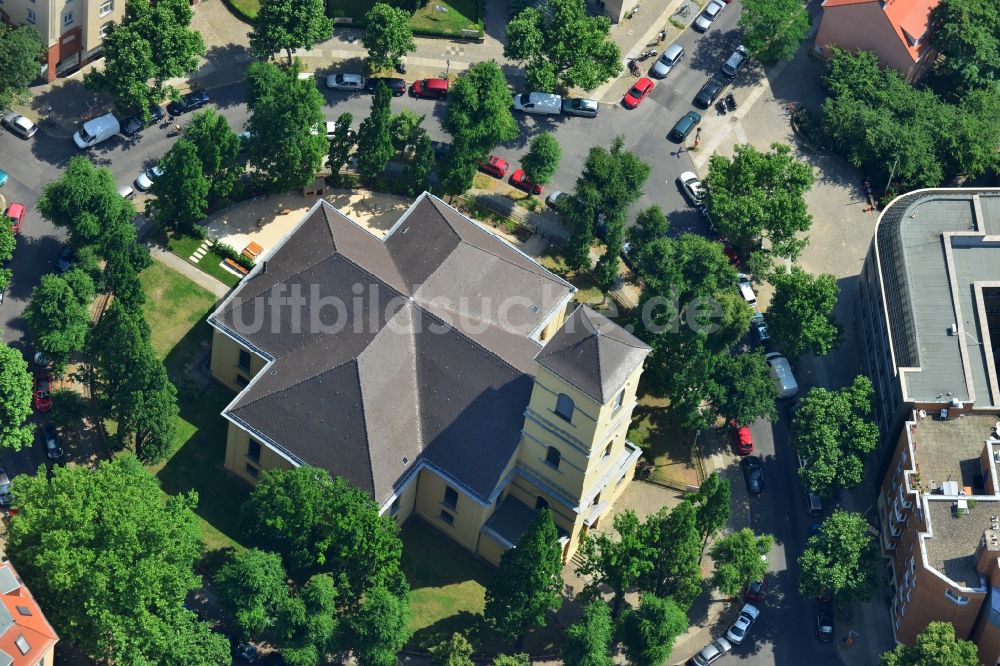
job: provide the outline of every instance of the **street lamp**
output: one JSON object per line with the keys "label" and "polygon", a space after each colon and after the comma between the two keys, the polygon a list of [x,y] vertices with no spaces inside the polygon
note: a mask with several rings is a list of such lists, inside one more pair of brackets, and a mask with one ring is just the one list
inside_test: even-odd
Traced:
{"label": "street lamp", "polygon": [[450,59],[446,60],[446,78],[445,76],[446,81],[449,80],[450,68]]}

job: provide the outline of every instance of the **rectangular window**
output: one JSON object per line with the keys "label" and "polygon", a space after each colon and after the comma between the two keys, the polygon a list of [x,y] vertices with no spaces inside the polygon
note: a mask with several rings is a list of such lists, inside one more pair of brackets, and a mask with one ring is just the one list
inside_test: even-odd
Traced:
{"label": "rectangular window", "polygon": [[101,17],[105,16],[109,14],[113,11],[114,7],[113,0],[105,0],[100,6],[99,13]]}
{"label": "rectangular window", "polygon": [[255,479],[259,479],[259,469],[255,466],[249,463],[248,462],[245,466],[246,473],[250,476]]}
{"label": "rectangular window", "polygon": [[238,364],[238,368],[250,373],[251,367],[251,356],[249,352],[245,350],[240,350],[239,353]]}
{"label": "rectangular window", "polygon": [[618,394],[615,400],[614,409],[616,410],[620,408],[623,404],[625,392],[623,388]]}
{"label": "rectangular window", "polygon": [[444,522],[450,526],[453,526],[454,522],[454,516],[447,511],[441,510],[439,514],[440,519]]}
{"label": "rectangular window", "polygon": [[391,504],[389,512],[390,516],[394,516],[398,514],[400,507],[400,498],[397,496]]}
{"label": "rectangular window", "polygon": [[249,383],[248,379],[241,375],[237,374],[235,377],[235,383],[239,386],[245,388]]}
{"label": "rectangular window", "polygon": [[36,18],[34,10],[30,9],[26,9],[26,22],[32,25],[36,23]]}
{"label": "rectangular window", "polygon": [[947,589],[945,593],[946,597],[950,599],[953,602],[959,605],[967,605],[969,602],[969,597],[960,595],[954,592],[950,589]]}
{"label": "rectangular window", "polygon": [[259,464],[260,460],[261,450],[261,444],[253,439],[250,439],[248,445],[247,453],[247,457],[254,462]]}
{"label": "rectangular window", "polygon": [[69,26],[73,24],[74,20],[73,16],[73,12],[66,12],[63,17],[63,26]]}
{"label": "rectangular window", "polygon": [[604,457],[607,457],[611,455],[612,450],[613,446],[613,442],[608,444],[603,454]]}
{"label": "rectangular window", "polygon": [[443,500],[443,505],[453,510],[457,509],[458,493],[452,487],[446,487]]}

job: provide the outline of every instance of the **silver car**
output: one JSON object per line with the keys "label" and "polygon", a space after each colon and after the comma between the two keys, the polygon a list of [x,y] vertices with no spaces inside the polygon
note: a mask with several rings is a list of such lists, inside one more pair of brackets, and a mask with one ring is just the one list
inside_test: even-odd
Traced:
{"label": "silver car", "polygon": [[727,653],[731,651],[732,647],[731,643],[726,639],[721,637],[714,640],[697,654],[692,659],[692,663],[698,666],[707,666],[715,662]]}
{"label": "silver car", "polygon": [[2,120],[2,124],[8,128],[12,133],[16,134],[22,138],[27,139],[31,138],[37,131],[37,126],[24,116],[14,113],[7,113]]}
{"label": "silver car", "polygon": [[729,77],[733,77],[743,66],[748,58],[748,51],[745,46],[739,45],[721,67],[723,74]]}
{"label": "silver car", "polygon": [[365,79],[360,73],[338,73],[329,75],[325,78],[325,84],[328,89],[349,91],[359,91],[363,89],[365,85]]}
{"label": "silver car", "polygon": [[700,32],[706,32],[712,23],[718,16],[726,5],[720,0],[712,0],[694,22],[693,27]]}
{"label": "silver car", "polygon": [[650,75],[656,78],[665,78],[669,73],[683,58],[685,53],[683,47],[675,43],[667,47],[650,69]]}

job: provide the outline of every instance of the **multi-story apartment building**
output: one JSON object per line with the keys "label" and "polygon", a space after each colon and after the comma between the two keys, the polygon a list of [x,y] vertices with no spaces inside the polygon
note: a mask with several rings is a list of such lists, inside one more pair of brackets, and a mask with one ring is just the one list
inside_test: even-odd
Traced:
{"label": "multi-story apartment building", "polygon": [[30,25],[36,28],[46,49],[45,61],[41,66],[42,75],[48,82],[64,75],[99,57],[104,36],[114,23],[120,23],[125,11],[125,0],[0,0],[0,20],[13,25]]}
{"label": "multi-story apartment building", "polygon": [[896,640],[909,645],[931,620],[953,623],[959,637],[977,642],[982,664],[1000,662],[1000,456],[1000,393],[995,360],[1000,328],[1000,189],[944,189],[917,191],[895,199],[881,214],[859,284],[859,316],[868,373],[876,387],[876,416],[883,436],[878,457],[884,471],[877,503],[881,546],[892,591],[891,613]]}
{"label": "multi-story apartment building", "polygon": [[30,591],[23,583],[11,562],[3,561],[0,565],[0,664],[11,666],[52,666],[54,662],[54,650],[59,638],[46,618]]}
{"label": "multi-story apartment building", "polygon": [[630,481],[641,450],[625,439],[647,346],[614,323],[586,307],[571,308],[574,287],[433,196],[423,194],[382,239],[320,200],[208,319],[215,329],[210,369],[217,380],[239,393],[222,414],[229,422],[225,467],[252,484],[268,469],[306,465],[322,467],[370,493],[383,512],[401,523],[414,514],[494,564],[516,543],[540,508],[549,507],[560,533],[564,557],[571,557],[584,530],[595,527]]}

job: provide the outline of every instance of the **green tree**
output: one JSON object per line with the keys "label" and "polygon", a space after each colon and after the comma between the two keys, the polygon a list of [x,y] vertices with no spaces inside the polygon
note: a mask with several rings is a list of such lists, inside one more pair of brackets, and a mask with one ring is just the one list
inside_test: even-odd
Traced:
{"label": "green tree", "polygon": [[777,420],[776,400],[778,391],[762,351],[758,350],[752,352],[720,356],[714,375],[714,391],[711,396],[712,403],[715,409],[727,422],[734,420],[739,424],[749,424],[763,418],[773,422]]}
{"label": "green tree", "polygon": [[757,535],[747,527],[719,539],[713,545],[709,551],[714,563],[714,569],[711,579],[712,586],[718,589],[724,594],[732,596],[736,595],[749,583],[762,579],[767,570],[767,562],[766,557],[774,543],[774,538],[769,534]]}
{"label": "green tree", "polygon": [[493,666],[530,666],[530,660],[528,654],[524,653],[515,653],[517,654],[509,655],[501,654],[496,656],[493,661]]}
{"label": "green tree", "polygon": [[12,276],[12,269],[2,267],[6,265],[12,258],[16,245],[16,237],[10,224],[2,224],[0,227],[0,293],[2,293],[10,283]]}
{"label": "green tree", "polygon": [[594,222],[595,214],[593,208],[576,196],[570,196],[565,204],[561,204],[561,209],[567,224],[574,230],[564,250],[564,256],[568,267],[573,270],[590,269],[592,264],[590,256],[591,246],[594,240]]}
{"label": "green tree", "polygon": [[248,102],[251,115],[246,127],[253,137],[248,149],[249,161],[263,181],[276,191],[299,188],[311,183],[320,168],[329,149],[328,142],[323,133],[312,130],[323,127],[325,120],[322,110],[324,99],[313,79],[298,79],[300,67],[296,61],[291,67],[280,68],[271,63],[254,62],[248,67],[247,78],[249,83]]}
{"label": "green tree", "polygon": [[102,51],[104,58],[104,69],[89,71],[84,77],[85,84],[90,89],[108,94],[115,99],[121,110],[145,110],[151,104],[159,102],[163,97],[163,91],[150,86],[148,82],[156,77],[157,68],[150,44],[144,40],[138,30],[128,25],[113,26],[102,42]]}
{"label": "green tree", "polygon": [[792,424],[792,446],[807,463],[799,472],[803,484],[813,492],[830,498],[837,487],[854,488],[862,481],[865,456],[874,450],[879,440],[879,430],[873,419],[873,387],[870,378],[859,374],[850,386],[834,391],[818,387],[813,388],[798,402]]}
{"label": "green tree", "polygon": [[703,544],[725,526],[731,515],[731,490],[729,481],[713,471],[701,484],[698,491],[688,496],[695,508],[695,523]]}
{"label": "green tree", "polygon": [[156,479],[134,457],[125,455],[99,464],[95,470],[85,466],[54,466],[49,474],[19,475],[14,484],[21,512],[8,528],[8,555],[46,612],[46,616],[63,640],[77,644],[85,653],[113,663],[202,664],[230,664],[229,642],[224,636],[211,632],[208,625],[182,606],[189,591],[202,585],[193,568],[203,549],[196,514],[197,495],[193,492],[165,496]]}
{"label": "green tree", "polygon": [[658,206],[652,206],[640,212],[635,221],[635,225],[628,230],[627,237],[633,247],[632,252],[637,254],[642,247],[658,239],[666,236],[669,228],[669,221],[666,216]]}
{"label": "green tree", "polygon": [[898,645],[891,651],[883,654],[880,661],[880,666],[977,666],[980,662],[976,643],[957,638],[953,624],[939,621],[930,623],[918,634],[915,646]]}
{"label": "green tree", "polygon": [[368,63],[371,70],[376,71],[393,67],[399,64],[400,60],[405,54],[417,50],[410,24],[410,14],[403,9],[380,2],[376,2],[365,16],[366,29],[362,36],[362,42],[368,53]]}
{"label": "green tree", "polygon": [[293,64],[293,52],[297,49],[309,49],[316,43],[329,38],[333,31],[333,23],[325,14],[324,0],[262,0],[249,37],[251,55],[259,59],[266,60],[271,58],[281,51],[285,52],[288,65]]}
{"label": "green tree", "polygon": [[290,666],[313,666],[324,661],[325,655],[334,649],[340,622],[335,618],[337,595],[335,585],[331,575],[319,574],[310,578],[296,595],[288,595],[278,607],[274,631],[284,662]]}
{"label": "green tree", "polygon": [[617,282],[619,267],[619,254],[625,237],[624,220],[620,217],[615,217],[607,222],[607,229],[605,238],[606,250],[599,258],[593,272],[598,285],[603,291],[607,292],[611,290]]}
{"label": "green tree", "polygon": [[139,459],[146,464],[156,464],[164,460],[171,451],[179,412],[176,389],[169,379],[163,365],[155,356],[148,344],[139,356],[133,359],[116,401],[112,406],[112,413],[117,420],[118,427],[114,439],[119,448],[131,447]]}
{"label": "green tree", "polygon": [[88,353],[95,375],[100,382],[102,392],[112,404],[117,404],[121,390],[129,376],[132,365],[146,354],[150,344],[150,328],[140,312],[124,307],[121,302],[115,299],[92,330],[88,339]]}
{"label": "green tree", "polygon": [[580,562],[576,570],[578,575],[591,578],[585,592],[596,598],[602,585],[606,585],[613,590],[612,614],[617,617],[620,612],[625,594],[634,588],[638,581],[653,569],[656,552],[648,543],[647,528],[630,509],[616,515],[613,522],[614,531],[618,536],[618,541],[612,540],[606,533],[588,534],[581,540],[577,556]]}
{"label": "green tree", "polygon": [[795,265],[790,271],[781,266],[770,278],[775,290],[768,312],[768,330],[777,347],[792,358],[808,353],[823,355],[830,353],[839,342],[840,328],[833,314],[839,292],[836,279],[832,274],[811,275]]}
{"label": "green tree", "polygon": [[[145,301],[145,294],[138,275],[151,264],[151,259],[147,247],[138,242],[136,227],[130,223],[119,223],[109,228],[102,237],[99,247],[99,254],[106,262],[102,277],[104,287],[112,291],[117,302],[133,312],[138,312]],[[78,265],[83,266],[84,251],[79,251],[77,255]]]}
{"label": "green tree", "polygon": [[686,614],[671,598],[663,599],[651,594],[642,594],[638,608],[627,610],[623,616],[619,629],[619,637],[625,648],[625,654],[630,664],[637,666],[661,666],[669,657],[676,638],[688,628],[688,620]]}
{"label": "green tree", "polygon": [[652,169],[632,153],[624,149],[624,138],[618,134],[612,141],[610,149],[600,146],[595,146],[590,149],[581,174],[576,183],[576,198],[592,206],[595,222],[601,218],[609,221],[616,218],[622,218],[630,205],[642,196],[644,184],[648,179]]}
{"label": "green tree", "polygon": [[32,411],[33,382],[27,363],[18,350],[10,347],[0,341],[0,446],[16,451],[34,444],[33,426],[26,422]]}
{"label": "green tree", "polygon": [[934,28],[929,35],[932,46],[943,58],[935,64],[933,76],[940,81],[942,90],[949,89],[958,96],[973,89],[984,88],[1000,78],[1000,13],[995,4],[978,2],[971,0],[943,0],[932,9],[929,22]]}
{"label": "green tree", "polygon": [[456,138],[445,155],[439,168],[439,179],[442,190],[445,194],[454,195],[462,194],[471,186],[477,170],[477,163],[482,155],[480,152],[473,150],[465,139]]}
{"label": "green tree", "polygon": [[204,220],[208,209],[208,197],[211,183],[204,175],[204,170],[195,145],[189,141],[182,139],[175,143],[162,160],[163,175],[153,181],[151,192],[154,198],[150,205],[155,214],[155,221],[161,225],[175,228],[181,231],[189,231]]}
{"label": "green tree", "polygon": [[28,93],[28,86],[37,78],[39,70],[39,62],[44,52],[44,48],[40,36],[34,27],[26,25],[14,27],[3,24],[0,28],[0,109],[9,109],[14,103],[26,101]]}
{"label": "green tree", "polygon": [[344,112],[337,118],[333,136],[329,143],[328,166],[331,172],[330,180],[336,187],[343,183],[341,171],[349,162],[350,156],[355,147],[357,139],[356,133],[351,128],[353,117],[350,112]]}
{"label": "green tree", "polygon": [[448,103],[443,128],[454,138],[451,153],[460,147],[464,149],[459,152],[463,158],[474,162],[490,152],[498,144],[512,140],[520,134],[520,127],[511,114],[508,85],[500,66],[493,60],[474,63],[448,90]]}
{"label": "green tree", "polygon": [[670,510],[664,508],[647,519],[643,529],[646,548],[645,553],[652,553],[650,570],[639,580],[638,589],[661,597],[670,597],[682,608],[688,608],[701,590],[701,574],[700,563],[702,548],[697,526],[697,515],[695,506],[687,499]]}
{"label": "green tree", "polygon": [[529,7],[516,14],[507,24],[505,30],[507,42],[504,48],[504,56],[524,66],[529,88],[540,91],[554,91],[558,86],[566,90],[577,87],[591,91],[621,72],[621,53],[616,43],[609,39],[610,21],[607,17],[589,15],[583,0],[551,0],[543,7]]}
{"label": "green tree", "polygon": [[740,27],[743,32],[743,41],[752,57],[769,64],[784,59],[791,59],[801,43],[809,34],[811,21],[806,5],[798,0],[748,0],[744,5],[740,20]]}
{"label": "green tree", "polygon": [[414,151],[413,159],[407,170],[406,181],[409,186],[409,193],[414,196],[427,189],[430,175],[436,160],[436,155],[429,134],[421,128],[419,132]]}
{"label": "green tree", "polygon": [[541,184],[548,184],[558,168],[562,154],[559,142],[550,132],[545,131],[538,134],[530,141],[528,153],[521,159],[522,167],[533,182]]}
{"label": "green tree", "polygon": [[259,635],[274,624],[278,610],[288,597],[287,576],[279,555],[255,549],[249,549],[233,553],[214,576],[214,586],[226,609],[232,614],[241,639],[246,640]]}
{"label": "green tree", "polygon": [[373,95],[370,115],[361,122],[357,138],[357,154],[358,170],[364,179],[371,181],[380,176],[395,153],[390,129],[391,115],[390,107],[391,93],[385,85],[379,85]]}
{"label": "green tree", "polygon": [[475,666],[472,657],[475,648],[463,634],[455,632],[449,638],[430,648],[430,652],[433,662],[439,666]]}
{"label": "green tree", "polygon": [[38,208],[43,217],[55,225],[68,231],[70,243],[78,250],[99,240],[107,230],[121,224],[131,224],[136,213],[132,202],[117,194],[117,179],[107,167],[97,168],[86,156],[71,157],[60,177],[45,186],[37,203]]}
{"label": "green tree", "polygon": [[397,655],[412,635],[408,627],[409,619],[409,608],[405,595],[401,597],[383,587],[379,586],[366,593],[357,612],[349,618],[352,642],[359,656],[361,663],[372,666],[397,666]]}
{"label": "green tree", "polygon": [[582,617],[566,630],[565,645],[563,652],[563,660],[566,666],[612,666],[611,647],[614,632],[614,628],[609,607],[601,601],[593,601],[585,606]]}
{"label": "green tree", "polygon": [[[422,130],[420,126],[425,116],[419,116],[408,109],[403,109],[400,113],[392,114],[389,123],[389,129],[392,140],[392,145],[396,150],[401,151],[407,147],[414,144],[419,135]],[[379,88],[384,87],[384,84],[379,83]]]}
{"label": "green tree", "polygon": [[878,554],[868,524],[862,515],[837,509],[823,521],[818,534],[810,538],[804,551],[798,560],[800,568],[799,589],[802,595],[809,598],[831,596],[839,602],[847,603],[869,600],[878,588]]}
{"label": "green tree", "polygon": [[563,587],[561,549],[556,528],[549,509],[542,509],[526,532],[520,538],[516,547],[508,550],[502,555],[499,570],[487,585],[484,615],[502,634],[516,636],[517,648],[521,649],[525,632],[532,628],[545,626],[547,614],[558,609],[561,604],[560,593]]}
{"label": "green tree", "polygon": [[289,568],[297,572],[321,566],[334,576],[341,605],[348,607],[357,604],[364,592],[381,585],[399,595],[405,595],[407,587],[399,565],[402,549],[396,525],[390,518],[379,515],[377,507],[368,495],[339,477],[332,479],[326,471],[310,467],[300,467],[289,470],[272,470],[265,474],[241,509],[241,520],[244,532],[251,543],[262,549],[280,553]]}
{"label": "green tree", "polygon": [[796,258],[806,244],[804,239],[798,238],[796,234],[808,231],[812,221],[804,197],[812,186],[814,178],[811,167],[793,156],[787,144],[773,143],[770,152],[761,152],[749,144],[736,145],[733,158],[713,154],[709,161],[709,171],[705,179],[706,195],[705,200],[717,230],[746,252],[761,250],[763,239],[769,242],[771,256]]}
{"label": "green tree", "polygon": [[184,138],[195,146],[197,155],[202,166],[204,175],[210,182],[210,195],[217,202],[225,199],[231,193],[236,181],[242,170],[238,162],[240,147],[240,139],[230,126],[225,117],[212,109],[205,109],[194,114],[184,130]]}
{"label": "green tree", "polygon": [[25,313],[26,320],[38,347],[51,360],[58,371],[65,367],[72,354],[83,350],[90,323],[89,307],[94,295],[94,284],[90,277],[78,269],[73,269],[61,275],[53,274],[43,275],[39,284],[33,290],[31,300]]}

